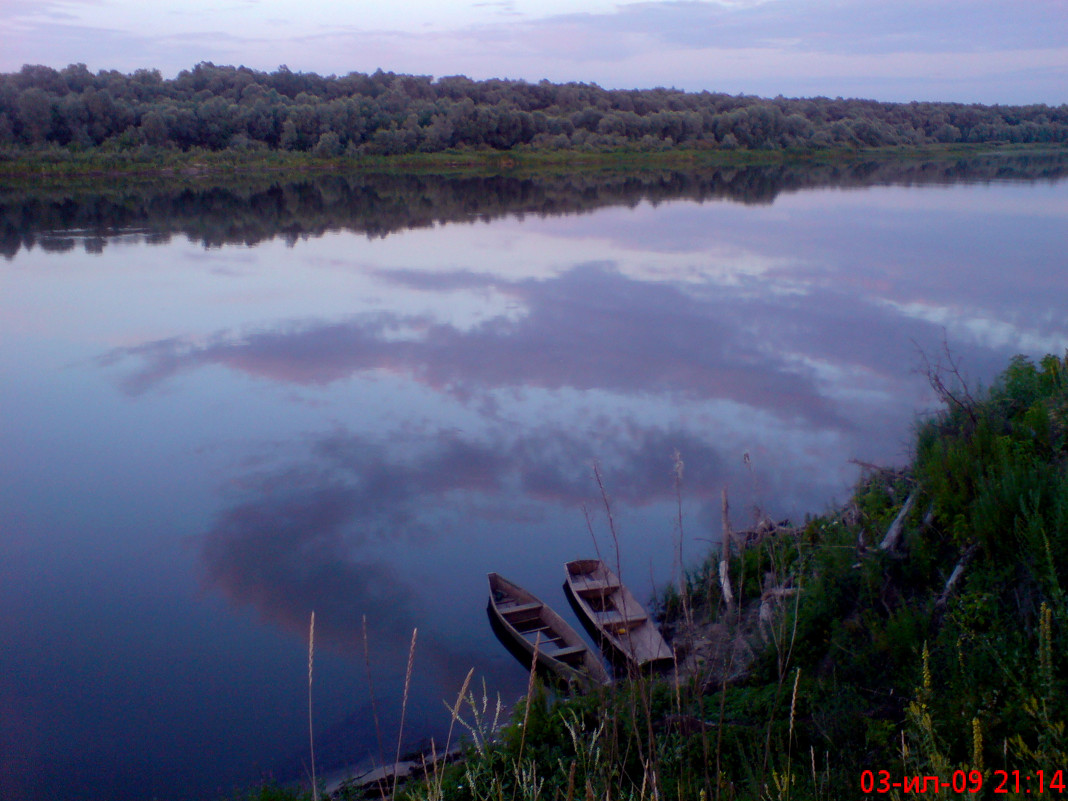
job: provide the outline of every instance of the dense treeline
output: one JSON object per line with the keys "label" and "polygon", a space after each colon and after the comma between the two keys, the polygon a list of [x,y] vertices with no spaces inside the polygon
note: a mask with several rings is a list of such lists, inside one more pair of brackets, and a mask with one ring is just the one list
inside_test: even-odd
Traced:
{"label": "dense treeline", "polygon": [[445,176],[425,174],[317,174],[288,180],[272,173],[225,179],[156,179],[95,183],[78,190],[69,186],[0,188],[0,257],[13,258],[22,248],[61,252],[81,247],[90,252],[101,252],[110,238],[134,231],[152,231],[149,243],[164,243],[179,234],[210,247],[233,243],[253,244],[280,236],[291,242],[341,229],[379,238],[407,229],[525,214],[554,215],[585,212],[608,206],[686,199],[697,202],[720,200],[750,204],[771,203],[782,193],[817,187],[938,184],[1003,180],[1063,180],[1068,174],[1068,154],[1059,151],[1041,154],[994,154],[966,159],[928,160],[901,159],[859,160],[849,163],[790,162],[772,165],[724,166],[692,171],[658,170]]}
{"label": "dense treeline", "polygon": [[203,62],[170,80],[154,70],[90,72],[83,63],[61,69],[27,65],[16,73],[0,74],[0,150],[59,147],[77,150],[153,148],[310,151],[325,156],[435,152],[461,148],[607,149],[624,147],[656,150],[677,146],[713,149],[767,149],[841,147],[919,146],[940,143],[1068,143],[1068,105],[991,106],[944,103],[890,103],[842,98],[771,99],[706,92],[690,93],[672,89],[606,90],[591,84],[496,80],[476,81],[460,76],[438,78],[382,72],[323,77],[282,67],[271,73]]}

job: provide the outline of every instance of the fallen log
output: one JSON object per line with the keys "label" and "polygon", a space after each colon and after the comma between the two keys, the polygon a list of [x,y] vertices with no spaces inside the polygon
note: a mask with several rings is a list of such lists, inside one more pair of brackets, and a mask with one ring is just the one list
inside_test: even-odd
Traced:
{"label": "fallen log", "polygon": [[905,519],[911,510],[917,496],[917,492],[915,489],[908,497],[899,513],[891,524],[879,546],[880,550],[892,552],[896,550],[900,542],[903,532]]}
{"label": "fallen log", "polygon": [[935,606],[937,610],[945,607],[948,602],[949,598],[962,577],[967,566],[974,557],[978,549],[978,543],[973,543],[966,548],[962,553],[960,558],[947,580],[942,592],[936,600]]}

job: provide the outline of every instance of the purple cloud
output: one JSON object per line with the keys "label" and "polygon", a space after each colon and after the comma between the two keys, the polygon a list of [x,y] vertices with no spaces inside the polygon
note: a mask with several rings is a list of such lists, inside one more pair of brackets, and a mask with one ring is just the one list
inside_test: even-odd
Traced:
{"label": "purple cloud", "polygon": [[389,445],[340,430],[314,439],[306,452],[299,445],[280,466],[245,477],[240,490],[222,511],[199,545],[205,585],[219,592],[236,606],[249,606],[268,622],[298,634],[306,629],[308,610],[315,609],[321,620],[320,635],[339,648],[351,648],[365,616],[373,630],[393,633],[414,627],[421,615],[411,599],[419,595],[395,566],[370,556],[381,542],[412,548],[450,536],[479,517],[499,523],[504,508],[517,524],[540,518],[533,505],[549,502],[575,509],[590,501],[593,489],[590,468],[594,456],[605,456],[603,473],[616,498],[635,507],[671,499],[670,454],[678,447],[691,459],[692,498],[704,498],[722,483],[722,460],[711,445],[685,431],[634,427],[628,435],[593,438],[614,443],[597,455],[585,434],[536,429],[514,438],[502,430],[480,440],[445,431],[429,438],[391,437]]}
{"label": "purple cloud", "polygon": [[[780,414],[830,422],[837,415],[812,382],[791,363],[748,334],[743,310],[754,302],[726,291],[701,299],[669,285],[651,285],[623,277],[605,265],[585,265],[552,280],[497,284],[523,301],[529,312],[518,320],[494,319],[467,331],[449,325],[385,314],[366,316],[345,322],[286,327],[234,338],[220,335],[204,346],[171,339],[113,351],[101,360],[107,366],[138,359],[141,366],[121,380],[125,391],[137,396],[182,371],[213,364],[274,381],[311,385],[327,384],[363,371],[385,369],[397,371],[433,388],[465,399],[502,388],[595,389],[626,394],[657,394],[699,399],[725,398]],[[428,279],[398,272],[391,279],[426,287]],[[388,336],[391,330],[419,331],[417,339]]]}
{"label": "purple cloud", "polygon": [[610,12],[582,12],[533,19],[511,14],[505,4],[487,11],[489,22],[448,29],[420,27],[416,18],[406,29],[372,30],[356,19],[317,17],[314,5],[306,9],[303,19],[277,26],[284,38],[225,29],[186,30],[179,35],[147,36],[112,19],[108,25],[72,25],[54,17],[67,13],[59,3],[44,4],[45,18],[34,4],[7,4],[4,25],[12,46],[0,58],[0,69],[16,70],[24,63],[44,63],[59,67],[77,61],[104,68],[160,67],[168,75],[204,59],[271,70],[280,63],[328,74],[385,69],[439,75],[590,81],[617,88],[669,85],[693,90],[802,95],[848,95],[890,100],[931,99],[994,102],[1066,102],[1065,20],[1063,4],[1056,0],[1012,4],[992,0],[803,2],[794,0],[732,5],[684,0],[623,5]]}

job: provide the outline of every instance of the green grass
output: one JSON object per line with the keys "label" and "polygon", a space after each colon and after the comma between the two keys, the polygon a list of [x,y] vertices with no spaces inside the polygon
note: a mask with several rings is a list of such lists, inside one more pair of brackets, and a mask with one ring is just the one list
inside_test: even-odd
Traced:
{"label": "green grass", "polygon": [[[724,608],[714,553],[686,575],[687,595],[695,621],[745,643],[755,652],[747,670],[727,681],[726,653],[708,657],[684,683],[638,676],[605,690],[578,698],[556,698],[535,687],[500,737],[439,774],[434,782],[405,791],[409,799],[475,801],[510,799],[831,799],[859,797],[862,772],[886,770],[890,782],[927,776],[968,781],[963,794],[944,785],[935,798],[993,798],[992,788],[1013,771],[1068,776],[1068,605],[1063,589],[1068,562],[1068,358],[1048,356],[1038,364],[1017,357],[987,393],[954,385],[952,374],[932,374],[953,397],[944,412],[918,427],[915,462],[906,471],[872,471],[861,480],[850,503],[841,510],[768,536],[730,559],[737,605]],[[900,546],[888,552],[876,546],[912,492],[915,496]],[[682,591],[672,587],[660,597],[659,614],[670,627],[680,625]],[[776,587],[790,589],[763,625],[758,612],[769,572]],[[947,580],[959,563],[964,577],[947,589]],[[890,798],[919,794],[891,788]]]}
{"label": "green grass", "polygon": [[998,153],[1061,152],[1065,149],[1047,145],[943,145],[918,148],[809,149],[801,150],[727,150],[679,148],[651,152],[637,149],[601,150],[459,150],[436,153],[417,153],[389,156],[318,157],[308,152],[176,150],[144,146],[131,150],[107,149],[73,150],[56,146],[35,149],[11,149],[0,152],[0,182],[11,186],[26,182],[145,176],[187,178],[200,176],[259,173],[304,174],[311,172],[384,172],[470,175],[508,173],[699,168],[739,165],[763,165],[798,162],[833,163],[869,159],[951,159]]}

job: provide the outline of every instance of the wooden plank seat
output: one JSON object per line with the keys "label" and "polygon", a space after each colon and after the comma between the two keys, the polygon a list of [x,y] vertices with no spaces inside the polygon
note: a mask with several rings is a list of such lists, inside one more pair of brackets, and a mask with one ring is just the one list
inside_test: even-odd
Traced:
{"label": "wooden plank seat", "polygon": [[501,613],[508,618],[524,616],[526,613],[539,612],[543,608],[543,604],[539,603],[525,603],[507,607],[500,608]]}
{"label": "wooden plank seat", "polygon": [[581,579],[573,582],[573,586],[579,594],[584,596],[597,595],[604,595],[618,590],[620,586],[618,582],[609,580],[593,579]]}
{"label": "wooden plank seat", "polygon": [[[538,617],[525,620],[514,623],[515,629],[521,634],[529,639],[531,639],[544,632],[548,632],[551,637],[552,632],[549,627],[542,621]],[[547,637],[542,637],[543,641],[547,640]]]}
{"label": "wooden plank seat", "polygon": [[554,651],[548,651],[548,655],[554,658],[568,662],[578,661],[583,657],[587,650],[584,646],[572,646],[558,649]]}
{"label": "wooden plank seat", "polygon": [[647,616],[639,613],[624,616],[623,614],[615,610],[598,613],[598,621],[602,626],[625,630],[632,629],[647,622]]}

